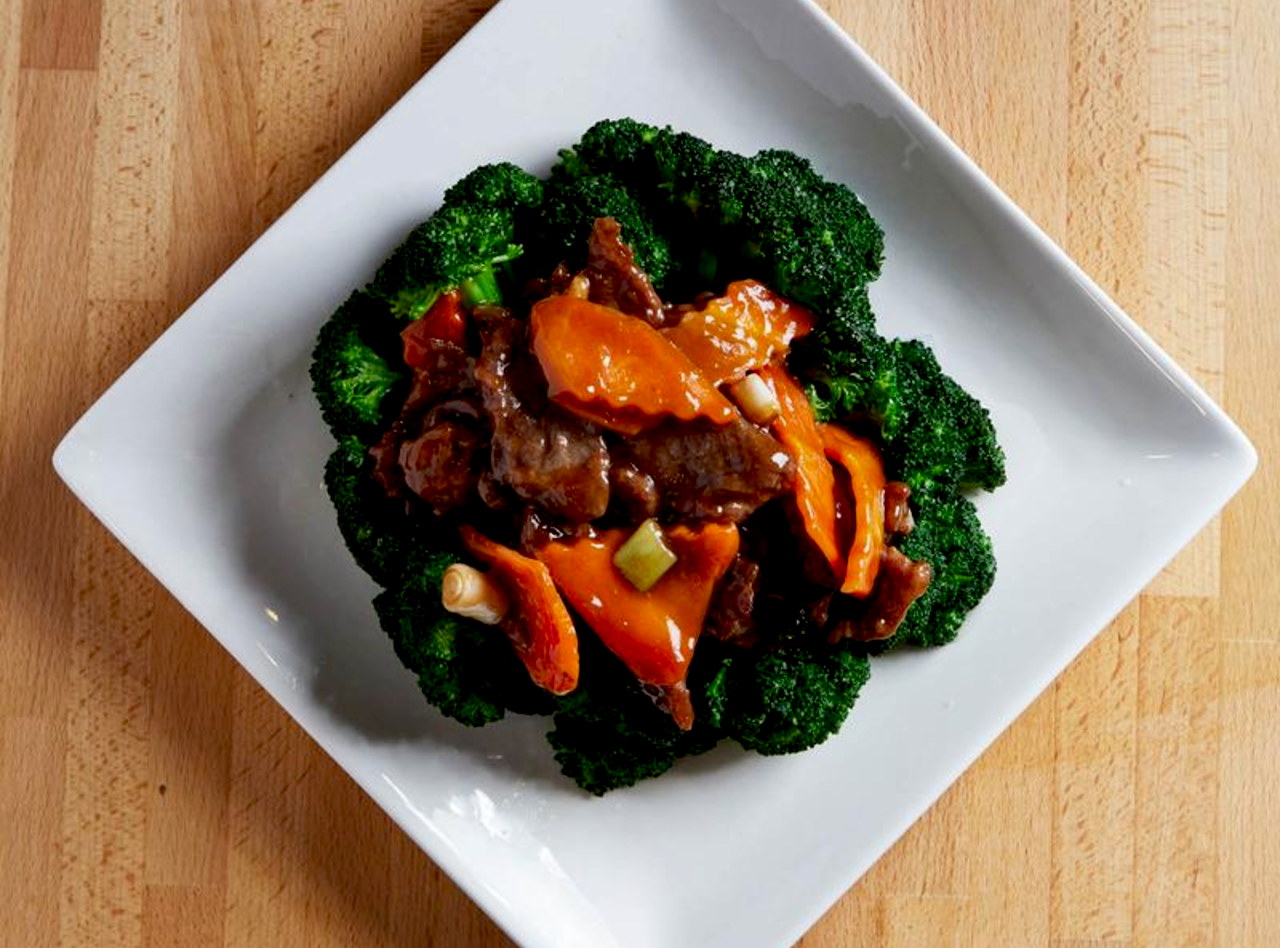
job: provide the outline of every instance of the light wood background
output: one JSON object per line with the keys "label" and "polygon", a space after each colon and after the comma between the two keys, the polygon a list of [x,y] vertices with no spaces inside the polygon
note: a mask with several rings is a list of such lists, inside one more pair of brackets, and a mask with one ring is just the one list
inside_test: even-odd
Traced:
{"label": "light wood background", "polygon": [[[59,485],[48,463],[55,441],[116,375],[490,5],[489,0],[242,0],[0,0],[0,772],[0,942],[14,946],[490,946],[510,944]],[[1257,0],[828,0],[831,11],[981,165],[1228,408],[1257,442],[1264,460],[1258,477],[1184,556],[1147,590],[900,843],[804,938],[804,946],[1280,946],[1280,596],[1276,474],[1280,269],[1280,2]],[[1125,543],[1122,523],[1098,543]]]}

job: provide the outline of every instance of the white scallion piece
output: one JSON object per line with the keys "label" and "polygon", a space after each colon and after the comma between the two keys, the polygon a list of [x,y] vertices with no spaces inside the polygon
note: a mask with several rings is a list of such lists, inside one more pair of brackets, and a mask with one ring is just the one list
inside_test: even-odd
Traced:
{"label": "white scallion piece", "polygon": [[443,574],[441,589],[442,604],[447,611],[473,619],[488,625],[495,625],[501,621],[510,609],[509,600],[501,588],[483,573],[466,564],[456,563],[449,566]]}
{"label": "white scallion piece", "polygon": [[572,278],[565,293],[569,296],[581,299],[587,299],[589,295],[590,287],[589,279],[584,273],[579,273]]}
{"label": "white scallion piece", "polygon": [[642,523],[613,556],[613,563],[633,586],[643,592],[650,590],[677,561],[677,556],[667,545],[661,529],[656,520],[650,518]]}
{"label": "white scallion piece", "polygon": [[774,391],[758,374],[750,373],[729,388],[729,394],[748,420],[759,425],[767,425],[776,419],[782,409]]}

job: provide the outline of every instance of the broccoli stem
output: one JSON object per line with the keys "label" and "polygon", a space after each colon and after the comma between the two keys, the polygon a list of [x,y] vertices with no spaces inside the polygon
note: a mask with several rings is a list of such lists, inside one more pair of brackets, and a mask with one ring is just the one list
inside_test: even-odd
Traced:
{"label": "broccoli stem", "polygon": [[498,305],[502,303],[503,299],[496,272],[490,267],[462,282],[459,287],[464,305],[471,307],[482,305]]}

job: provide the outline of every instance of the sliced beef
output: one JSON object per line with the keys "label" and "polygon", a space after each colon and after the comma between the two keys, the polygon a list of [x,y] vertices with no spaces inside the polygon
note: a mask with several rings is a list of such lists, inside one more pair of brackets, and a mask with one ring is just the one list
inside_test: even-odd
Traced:
{"label": "sliced beef", "polygon": [[753,644],[756,639],[753,612],[761,581],[761,564],[739,554],[721,580],[707,617],[703,632],[723,641],[746,645]]}
{"label": "sliced beef", "polygon": [[395,499],[404,496],[404,481],[398,461],[398,447],[401,435],[398,427],[394,427],[383,434],[378,443],[369,448],[369,454],[374,460],[372,476],[375,481],[383,490],[389,498]]}
{"label": "sliced beef", "polygon": [[437,339],[426,339],[421,341],[422,351],[421,356],[424,367],[415,370],[411,389],[401,412],[402,419],[419,414],[440,400],[452,395],[474,389],[472,360],[462,348],[452,343]]}
{"label": "sliced beef", "polygon": [[893,481],[886,483],[884,491],[885,529],[888,535],[907,535],[914,527],[914,519],[909,505],[910,487],[902,482]]}
{"label": "sliced beef", "polygon": [[609,455],[602,435],[591,425],[559,409],[546,397],[546,384],[537,361],[529,352],[526,324],[502,311],[476,309],[483,346],[474,374],[492,425],[491,463],[494,479],[512,489],[517,495],[571,521],[584,522],[604,515],[609,499]]}
{"label": "sliced beef", "polygon": [[728,425],[668,423],[629,439],[626,446],[635,468],[653,478],[663,507],[675,513],[681,520],[739,522],[769,500],[791,489],[795,474],[795,464],[780,443],[740,417]]}
{"label": "sliced beef", "polygon": [[665,325],[666,316],[663,303],[646,274],[636,263],[632,249],[623,242],[620,225],[614,218],[597,218],[589,239],[586,273],[590,281],[589,299],[593,302],[612,307],[630,315],[639,317],[658,327]]}
{"label": "sliced beef", "polygon": [[631,522],[637,523],[656,516],[659,510],[660,499],[654,479],[628,462],[617,462],[612,465],[609,472],[609,478],[613,501],[626,515]]}
{"label": "sliced beef", "polygon": [[427,428],[419,436],[402,441],[398,450],[398,459],[405,483],[409,490],[431,505],[438,514],[464,504],[475,489],[479,478],[478,457],[482,444],[481,438],[469,427],[453,421],[442,421]]}
{"label": "sliced beef", "polygon": [[520,548],[526,555],[534,556],[539,549],[548,543],[576,538],[584,538],[592,536],[593,529],[589,524],[555,520],[532,503],[525,507],[520,520]]}
{"label": "sliced beef", "polygon": [[867,602],[865,613],[859,618],[840,622],[829,636],[833,642],[843,638],[850,638],[859,641],[876,641],[890,638],[904,619],[909,608],[928,588],[933,576],[932,567],[928,562],[912,560],[895,547],[886,547],[874,590]]}
{"label": "sliced beef", "polygon": [[549,276],[533,278],[526,283],[524,290],[524,296],[527,302],[531,304],[550,296],[563,294],[567,291],[573,276],[566,263],[562,262],[557,265]]}

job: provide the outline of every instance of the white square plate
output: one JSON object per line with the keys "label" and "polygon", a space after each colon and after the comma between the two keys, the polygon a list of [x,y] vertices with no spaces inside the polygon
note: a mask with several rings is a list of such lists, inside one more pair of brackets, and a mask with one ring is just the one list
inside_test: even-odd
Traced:
{"label": "white square plate", "polygon": [[[526,946],[779,946],[794,940],[878,857],[1237,490],[1255,466],[1255,451],[1229,419],[993,185],[813,3],[799,0],[505,0],[237,261],[81,419],[57,450],[55,466],[73,490],[280,703],[497,922]],[[540,719],[514,719],[480,731],[461,728],[427,708],[378,627],[368,602],[376,590],[345,553],[320,481],[330,441],[310,395],[306,368],[317,327],[465,171],[486,160],[511,159],[539,173],[595,119],[625,115],[679,127],[741,152],[768,146],[793,148],[861,193],[887,234],[886,268],[872,295],[885,332],[926,338],[949,371],[991,407],[1009,457],[1009,485],[979,503],[1000,557],[997,585],[949,648],[877,659],[870,684],[841,734],[809,754],[767,760],[727,746],[634,789],[590,799],[557,773]],[[1122,526],[1124,543],[1104,541]]]}

